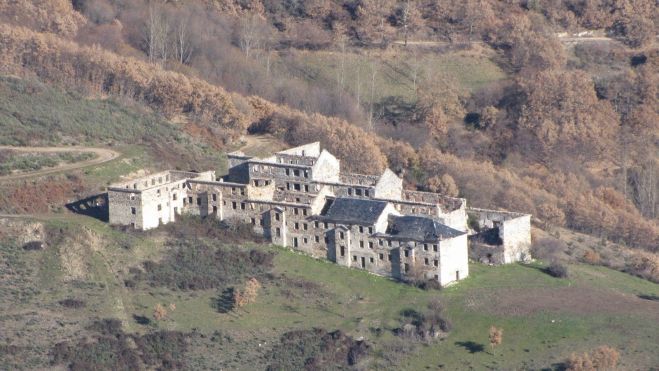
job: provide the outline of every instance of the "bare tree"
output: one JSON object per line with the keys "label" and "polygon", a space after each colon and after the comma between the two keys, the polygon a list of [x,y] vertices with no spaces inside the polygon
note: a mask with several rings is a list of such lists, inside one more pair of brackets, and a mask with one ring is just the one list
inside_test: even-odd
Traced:
{"label": "bare tree", "polygon": [[169,29],[169,25],[164,11],[160,5],[156,3],[150,3],[148,10],[148,18],[146,28],[146,38],[149,61],[150,63],[154,63],[158,62],[162,63],[166,62],[167,56],[167,45]]}
{"label": "bare tree", "polygon": [[238,44],[240,48],[245,54],[246,58],[249,58],[253,50],[259,47],[263,39],[264,29],[263,20],[257,15],[252,15],[241,21],[240,23],[238,35]]}
{"label": "bare tree", "polygon": [[190,28],[191,17],[189,13],[187,14],[183,14],[178,20],[175,31],[175,54],[179,63],[184,64],[189,63],[193,53],[192,33]]}
{"label": "bare tree", "polygon": [[369,106],[368,124],[370,129],[372,130],[374,126],[373,124],[374,118],[374,114],[375,92],[375,81],[377,73],[377,63],[374,59],[370,62],[371,74],[370,99]]}

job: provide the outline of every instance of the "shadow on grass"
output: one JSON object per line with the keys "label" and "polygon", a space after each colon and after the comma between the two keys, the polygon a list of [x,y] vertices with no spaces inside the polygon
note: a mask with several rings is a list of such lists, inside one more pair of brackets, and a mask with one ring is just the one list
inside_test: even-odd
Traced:
{"label": "shadow on grass", "polygon": [[655,301],[659,301],[659,296],[657,295],[652,295],[640,294],[642,295],[638,295],[638,298],[645,300]]}
{"label": "shadow on grass", "polygon": [[107,193],[102,193],[85,198],[65,205],[68,210],[74,213],[92,217],[104,222],[109,222],[108,197]]}
{"label": "shadow on grass", "polygon": [[462,342],[455,342],[455,345],[460,346],[466,349],[471,353],[475,353],[484,352],[485,348],[483,344],[481,344],[471,341],[466,341]]}
{"label": "shadow on grass", "polygon": [[216,311],[220,313],[227,313],[231,312],[234,308],[235,304],[234,303],[234,288],[225,288],[217,298],[213,299],[212,304]]}
{"label": "shadow on grass", "polygon": [[148,325],[152,322],[151,321],[148,317],[134,314],[132,318],[136,321],[135,322],[141,325]]}

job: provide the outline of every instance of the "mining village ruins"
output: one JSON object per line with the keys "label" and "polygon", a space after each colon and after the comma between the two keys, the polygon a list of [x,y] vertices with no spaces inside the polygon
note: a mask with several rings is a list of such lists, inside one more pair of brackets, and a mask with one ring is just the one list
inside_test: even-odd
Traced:
{"label": "mining village ruins", "polygon": [[443,286],[468,277],[468,258],[496,265],[530,259],[530,214],[467,208],[466,199],[448,197],[434,193],[404,190],[402,179],[388,169],[379,176],[342,173],[338,159],[315,142],[278,152],[267,158],[249,157],[240,152],[229,153],[229,174],[218,179],[213,171],[203,172],[164,171],[108,187],[109,223],[145,230],[175,221],[178,215],[187,214],[213,217],[222,220],[247,223],[273,243],[342,265],[402,280],[413,279],[433,279]]}

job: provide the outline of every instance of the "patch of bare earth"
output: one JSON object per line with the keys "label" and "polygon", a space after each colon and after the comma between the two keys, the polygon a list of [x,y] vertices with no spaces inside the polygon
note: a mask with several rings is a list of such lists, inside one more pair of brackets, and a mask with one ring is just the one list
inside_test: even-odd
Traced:
{"label": "patch of bare earth", "polygon": [[642,299],[634,295],[621,293],[605,289],[574,286],[568,287],[522,289],[516,288],[484,289],[475,290],[465,298],[465,308],[482,311],[501,316],[526,316],[544,312],[566,313],[580,315],[602,314],[623,315],[637,315],[644,316],[659,322],[659,302]]}

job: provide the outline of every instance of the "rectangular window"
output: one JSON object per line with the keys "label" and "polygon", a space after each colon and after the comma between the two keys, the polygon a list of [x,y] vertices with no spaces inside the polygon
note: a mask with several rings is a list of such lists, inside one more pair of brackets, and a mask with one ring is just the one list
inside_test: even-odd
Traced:
{"label": "rectangular window", "polygon": [[345,248],[344,246],[340,246],[340,255],[342,258],[345,254]]}
{"label": "rectangular window", "polygon": [[373,228],[371,227],[368,228],[369,234],[373,234]]}
{"label": "rectangular window", "polygon": [[286,176],[289,176],[290,174],[290,172],[288,168],[286,168],[285,171]]}
{"label": "rectangular window", "polygon": [[294,190],[299,191],[301,190],[301,184],[297,183],[294,183]]}
{"label": "rectangular window", "polygon": [[378,242],[379,246],[383,246],[384,245],[384,241],[381,239],[379,239]]}
{"label": "rectangular window", "polygon": [[303,210],[303,215],[306,216],[307,216],[307,209],[303,209],[302,212]]}
{"label": "rectangular window", "polygon": [[308,244],[308,240],[305,236],[305,238],[303,238],[303,242],[304,244]]}
{"label": "rectangular window", "polygon": [[280,220],[280,215],[279,213],[275,213],[275,220],[278,221]]}
{"label": "rectangular window", "polygon": [[374,242],[370,241],[368,243],[369,248],[372,249],[373,249],[373,243]]}
{"label": "rectangular window", "polygon": [[317,228],[315,229],[319,228],[319,223],[318,221],[314,221],[314,228]]}
{"label": "rectangular window", "polygon": [[409,272],[409,265],[410,264],[406,263],[404,265],[404,270],[406,273]]}
{"label": "rectangular window", "polygon": [[201,205],[201,201],[202,201],[200,197],[197,197],[197,205]]}
{"label": "rectangular window", "polygon": [[362,196],[362,190],[360,189],[356,189],[355,193],[356,193],[357,196]]}
{"label": "rectangular window", "polygon": [[193,197],[191,196],[189,196],[188,199],[189,204],[192,204],[193,202]]}
{"label": "rectangular window", "polygon": [[308,230],[308,224],[307,223],[303,223],[303,228],[304,230]]}
{"label": "rectangular window", "polygon": [[245,210],[246,209],[246,205],[243,201],[243,203],[241,203],[241,210]]}
{"label": "rectangular window", "polygon": [[281,230],[278,226],[276,229],[276,235],[277,237],[281,237]]}
{"label": "rectangular window", "polygon": [[344,239],[344,232],[340,232],[339,235],[340,235],[340,239]]}
{"label": "rectangular window", "polygon": [[367,197],[371,196],[369,194],[369,190],[365,190],[365,196]]}
{"label": "rectangular window", "polygon": [[298,208],[294,208],[293,211],[294,211],[294,215],[298,215],[299,213],[299,212]]}
{"label": "rectangular window", "polygon": [[252,225],[256,225],[256,219],[255,218],[251,218],[251,223]]}
{"label": "rectangular window", "polygon": [[161,196],[161,189],[157,189],[157,196]]}
{"label": "rectangular window", "polygon": [[348,188],[348,195],[352,195],[352,188]]}
{"label": "rectangular window", "polygon": [[364,248],[364,241],[359,241],[360,248]]}
{"label": "rectangular window", "polygon": [[236,210],[237,208],[237,202],[233,201],[232,204],[232,209]]}
{"label": "rectangular window", "polygon": [[382,260],[384,260],[384,254],[380,253],[379,255],[379,259]]}
{"label": "rectangular window", "polygon": [[299,170],[293,170],[293,172],[294,176],[298,177],[300,174]]}
{"label": "rectangular window", "polygon": [[172,195],[174,201],[177,200],[177,194],[175,193],[173,193],[173,197]]}
{"label": "rectangular window", "polygon": [[162,210],[162,205],[160,204],[157,205],[157,210],[160,211]]}
{"label": "rectangular window", "polygon": [[433,262],[435,267],[438,267],[438,262],[439,264],[438,260],[434,260],[434,262]]}
{"label": "rectangular window", "polygon": [[428,251],[428,244],[426,244],[424,243],[423,247],[424,251]]}
{"label": "rectangular window", "polygon": [[212,199],[213,201],[217,201],[217,194],[213,193],[212,195]]}
{"label": "rectangular window", "polygon": [[241,188],[240,192],[241,196],[244,196],[245,194],[245,189],[243,188]]}
{"label": "rectangular window", "polygon": [[231,193],[232,195],[235,194],[236,188],[234,187],[231,188]]}
{"label": "rectangular window", "polygon": [[357,256],[353,256],[353,261],[357,261]]}
{"label": "rectangular window", "polygon": [[405,250],[404,255],[405,257],[409,257],[409,250]]}
{"label": "rectangular window", "polygon": [[315,242],[318,243],[320,242],[320,237],[319,236],[315,236]]}
{"label": "rectangular window", "polygon": [[359,226],[359,232],[362,233],[364,232],[363,226]]}
{"label": "rectangular window", "polygon": [[298,230],[299,228],[299,223],[295,222],[294,227],[295,230]]}
{"label": "rectangular window", "polygon": [[435,244],[433,246],[433,251],[436,252],[438,251],[438,246],[439,245]]}
{"label": "rectangular window", "polygon": [[216,215],[217,211],[217,206],[213,206],[213,213],[215,213]]}
{"label": "rectangular window", "polygon": [[370,263],[374,263],[374,258],[372,257],[369,258],[370,262]]}
{"label": "rectangular window", "polygon": [[136,215],[136,209],[135,207],[131,207],[131,213],[132,215]]}
{"label": "rectangular window", "polygon": [[430,259],[426,258],[425,257],[424,262],[425,265],[429,265],[429,260]]}
{"label": "rectangular window", "polygon": [[305,192],[309,192],[309,186],[305,184],[304,186],[304,190]]}

